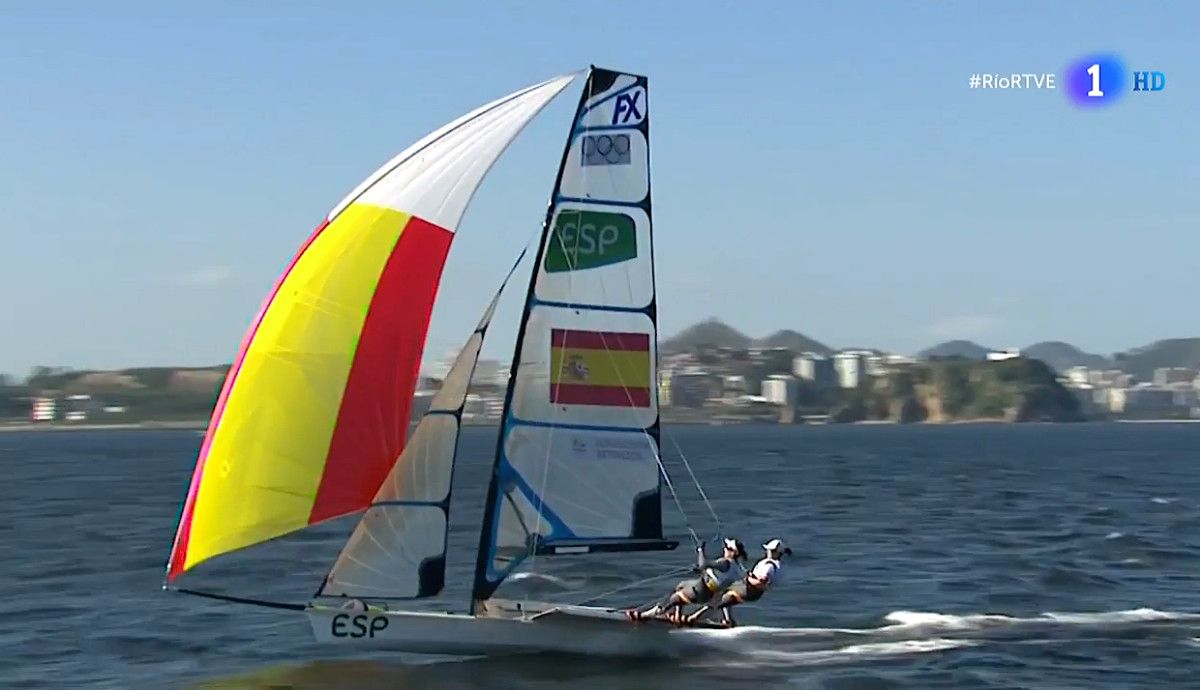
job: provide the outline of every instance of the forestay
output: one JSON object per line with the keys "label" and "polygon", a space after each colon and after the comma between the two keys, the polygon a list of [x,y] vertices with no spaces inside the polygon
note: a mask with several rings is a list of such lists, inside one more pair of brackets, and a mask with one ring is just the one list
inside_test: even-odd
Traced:
{"label": "forestay", "polygon": [[522,560],[529,555],[674,548],[677,542],[663,541],[658,448],[657,344],[648,141],[649,123],[647,79],[593,68],[581,96],[555,185],[523,312],[484,516],[472,602],[487,599]]}
{"label": "forestay", "polygon": [[168,563],[167,582],[208,559],[366,508],[404,448],[412,398],[430,316],[447,253],[462,214],[486,172],[527,123],[576,77],[568,74],[500,98],[436,130],[385,164],[336,205],[296,255],[273,289],[246,334],[221,391],[197,461]]}

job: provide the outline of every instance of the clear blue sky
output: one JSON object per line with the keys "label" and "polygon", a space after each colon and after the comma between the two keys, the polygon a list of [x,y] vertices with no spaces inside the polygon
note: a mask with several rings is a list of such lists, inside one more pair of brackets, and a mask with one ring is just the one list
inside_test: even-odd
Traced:
{"label": "clear blue sky", "polygon": [[[1060,338],[1097,352],[1111,352],[1166,337],[1200,334],[1196,310],[1200,217],[1199,5],[1192,3],[737,3],[516,3],[174,3],[175,11],[142,4],[6,2],[0,10],[0,195],[2,242],[0,370],[23,375],[34,364],[107,367],[228,362],[259,302],[297,247],[332,205],[378,165],[434,127],[515,88],[592,63],[649,74],[661,328],[665,335],[712,314],[755,336],[788,326],[836,346],[869,345],[906,353],[955,336],[1003,347]],[[578,84],[529,127],[484,182],[451,254],[427,350],[430,359],[461,343],[517,251],[539,229]],[[971,72],[1053,72],[1091,51],[1116,51],[1131,68],[1165,71],[1168,89],[1095,111],[1073,109],[1061,92],[969,90]],[[508,359],[524,276],[499,313],[487,353]]]}

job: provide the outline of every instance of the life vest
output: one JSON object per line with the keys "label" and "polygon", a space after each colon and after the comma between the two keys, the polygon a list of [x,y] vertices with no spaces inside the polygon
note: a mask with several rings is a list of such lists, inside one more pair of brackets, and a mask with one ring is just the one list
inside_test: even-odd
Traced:
{"label": "life vest", "polygon": [[747,575],[746,580],[747,584],[757,589],[766,589],[774,580],[777,576],[782,566],[780,562],[776,559],[766,557],[759,560]]}

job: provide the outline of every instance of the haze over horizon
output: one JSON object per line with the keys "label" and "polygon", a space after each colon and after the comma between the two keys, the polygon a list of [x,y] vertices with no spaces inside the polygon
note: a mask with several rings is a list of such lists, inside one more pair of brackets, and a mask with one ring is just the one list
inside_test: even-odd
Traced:
{"label": "haze over horizon", "polygon": [[[229,363],[258,306],[297,248],[334,203],[385,160],[434,128],[491,99],[550,76],[597,63],[649,75],[660,340],[712,315],[752,337],[790,328],[832,346],[868,346],[908,354],[952,338],[1003,348],[1057,339],[1102,356],[1166,338],[1194,336],[1195,256],[1200,255],[1199,163],[1191,146],[1200,98],[1189,82],[1200,66],[1191,31],[1200,21],[1200,5],[1062,3],[1028,12],[981,5],[761,5],[752,12],[677,12],[666,6],[617,5],[582,25],[571,7],[554,4],[505,7],[479,2],[405,8],[360,2],[358,11],[293,4],[285,15],[226,2],[185,10],[129,2],[108,4],[6,5],[0,14],[0,74],[7,96],[0,120],[7,165],[0,169],[0,202],[5,206],[0,371],[23,376],[35,365],[106,368]],[[429,362],[460,346],[521,247],[539,231],[579,82],[536,118],[484,181],[452,247],[425,354]],[[1083,53],[1118,52],[1132,68],[1164,71],[1168,89],[1094,111],[1075,109],[1059,92],[971,90],[966,83],[971,72],[1057,72]],[[501,303],[484,356],[509,360],[530,265],[526,260]]]}

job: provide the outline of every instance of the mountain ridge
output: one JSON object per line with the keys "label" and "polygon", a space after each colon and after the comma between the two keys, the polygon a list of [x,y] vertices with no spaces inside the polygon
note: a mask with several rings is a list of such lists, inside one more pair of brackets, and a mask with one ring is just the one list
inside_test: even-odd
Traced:
{"label": "mountain ridge", "polygon": [[797,351],[811,351],[823,354],[831,354],[836,350],[823,343],[792,329],[782,329],[760,338],[751,337],[714,316],[686,327],[660,343],[658,348],[663,352],[669,354],[684,352],[703,347],[715,348],[726,347],[740,349],[746,349],[752,347],[783,347]]}

